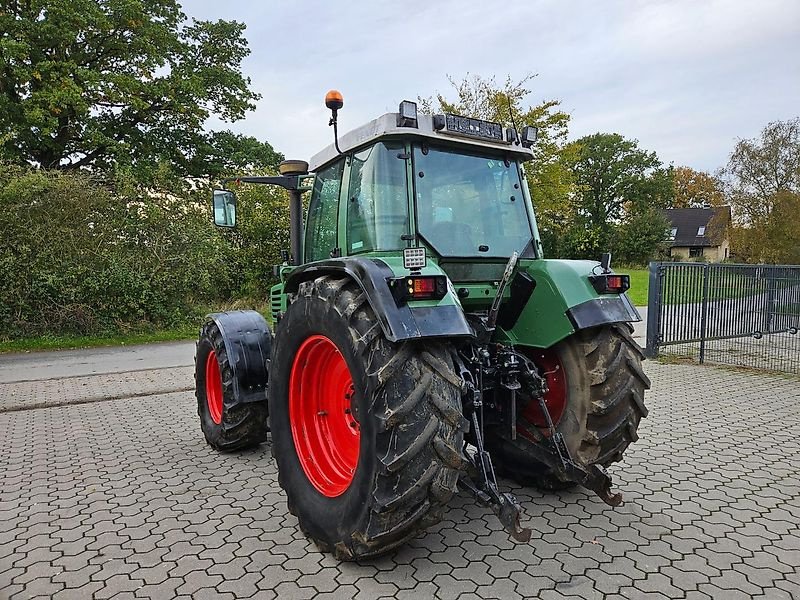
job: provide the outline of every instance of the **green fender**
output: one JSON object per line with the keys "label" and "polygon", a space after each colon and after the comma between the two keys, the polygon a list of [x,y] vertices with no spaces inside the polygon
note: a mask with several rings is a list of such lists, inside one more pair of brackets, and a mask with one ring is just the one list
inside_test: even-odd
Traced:
{"label": "green fender", "polygon": [[530,276],[536,282],[533,291],[515,323],[507,330],[498,327],[495,339],[501,342],[545,348],[553,345],[579,330],[610,323],[642,321],[640,315],[625,294],[598,294],[587,277],[599,272],[599,263],[595,261],[576,260],[538,259],[521,261],[519,269]]}

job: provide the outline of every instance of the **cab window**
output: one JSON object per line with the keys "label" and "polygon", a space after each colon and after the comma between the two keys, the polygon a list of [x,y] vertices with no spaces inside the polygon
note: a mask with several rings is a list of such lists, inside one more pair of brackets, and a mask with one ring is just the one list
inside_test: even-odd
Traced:
{"label": "cab window", "polygon": [[351,165],[347,209],[347,253],[352,255],[364,252],[398,250],[405,246],[401,237],[408,232],[409,225],[408,206],[408,193],[405,160],[397,156],[405,154],[403,143],[388,143],[376,144],[353,155]]}
{"label": "cab window", "polygon": [[341,160],[321,170],[316,174],[306,222],[305,249],[305,262],[311,262],[330,258],[332,252],[337,246],[338,203],[344,162]]}

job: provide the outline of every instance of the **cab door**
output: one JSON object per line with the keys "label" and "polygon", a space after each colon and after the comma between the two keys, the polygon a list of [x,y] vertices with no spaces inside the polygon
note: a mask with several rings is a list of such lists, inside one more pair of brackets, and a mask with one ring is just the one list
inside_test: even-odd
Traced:
{"label": "cab door", "polygon": [[339,204],[342,188],[342,178],[344,167],[344,159],[341,159],[316,173],[314,184],[307,214],[303,263],[313,262],[328,259],[338,254],[338,216]]}

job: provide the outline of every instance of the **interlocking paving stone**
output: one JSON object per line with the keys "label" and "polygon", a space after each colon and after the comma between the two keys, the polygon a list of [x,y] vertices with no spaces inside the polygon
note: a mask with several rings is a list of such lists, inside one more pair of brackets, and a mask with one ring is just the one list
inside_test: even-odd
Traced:
{"label": "interlocking paving stone", "polygon": [[193,367],[179,366],[165,369],[152,369],[123,373],[113,373],[41,380],[34,380],[11,383],[0,383],[0,413],[42,407],[101,401],[108,398],[123,398],[133,396],[146,396],[182,390],[193,389]]}
{"label": "interlocking paving stone", "polygon": [[627,502],[614,510],[583,489],[548,494],[502,481],[526,507],[525,523],[535,531],[530,544],[517,544],[501,531],[495,517],[463,495],[453,499],[443,522],[388,556],[359,564],[341,563],[320,552],[300,534],[296,519],[287,512],[268,442],[255,450],[219,455],[205,444],[197,423],[195,402],[191,388],[191,367],[0,384],[0,599],[11,598],[331,598],[621,598],[800,598],[800,397],[798,379],[722,369],[648,362],[645,367],[654,384],[647,400],[651,413],[622,462],[609,469]]}

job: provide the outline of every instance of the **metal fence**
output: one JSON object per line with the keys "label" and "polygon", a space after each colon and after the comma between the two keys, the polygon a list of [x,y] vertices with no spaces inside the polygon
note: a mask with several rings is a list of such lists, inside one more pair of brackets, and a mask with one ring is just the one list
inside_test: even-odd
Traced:
{"label": "metal fence", "polygon": [[647,356],[671,355],[694,360],[800,374],[800,266],[687,263],[654,263],[650,264],[647,324]]}

